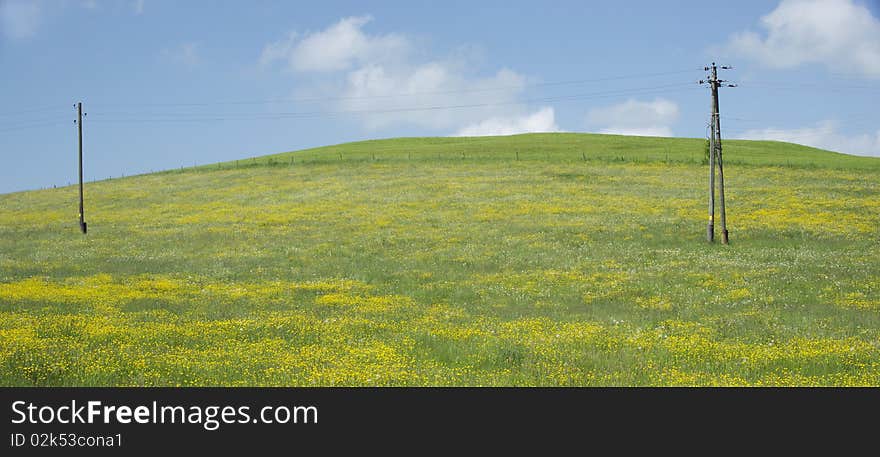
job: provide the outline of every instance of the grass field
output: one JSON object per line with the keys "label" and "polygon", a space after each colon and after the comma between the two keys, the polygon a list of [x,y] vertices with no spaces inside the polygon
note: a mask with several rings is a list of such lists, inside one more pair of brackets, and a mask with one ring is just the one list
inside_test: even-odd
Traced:
{"label": "grass field", "polygon": [[87,237],[77,231],[76,187],[0,195],[0,385],[880,385],[880,159],[857,158],[784,143],[727,141],[725,147],[730,246],[705,243],[707,166],[703,165],[703,140],[646,138],[579,134],[538,134],[491,138],[415,138],[363,142],[86,184]]}

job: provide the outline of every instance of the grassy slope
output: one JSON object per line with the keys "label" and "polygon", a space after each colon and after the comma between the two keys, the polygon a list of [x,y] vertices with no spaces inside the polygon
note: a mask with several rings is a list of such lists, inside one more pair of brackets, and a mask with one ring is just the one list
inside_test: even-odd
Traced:
{"label": "grassy slope", "polygon": [[359,142],[203,167],[89,184],[87,194],[88,237],[75,232],[75,187],[0,195],[0,385],[485,385],[880,384],[880,248],[876,242],[880,217],[880,160],[852,157],[784,143],[736,141],[725,142],[729,221],[733,245],[726,247],[704,243],[706,167],[701,165],[703,141],[572,134],[543,134],[488,138],[420,138]]}

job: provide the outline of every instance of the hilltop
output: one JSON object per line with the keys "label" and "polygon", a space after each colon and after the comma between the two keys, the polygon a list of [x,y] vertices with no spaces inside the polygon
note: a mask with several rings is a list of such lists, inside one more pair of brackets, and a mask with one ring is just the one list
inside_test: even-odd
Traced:
{"label": "hilltop", "polygon": [[[312,162],[394,160],[427,160],[458,159],[483,160],[538,160],[561,161],[703,163],[706,139],[625,136],[621,135],[570,133],[541,133],[504,136],[476,137],[435,137],[386,139],[362,141],[262,156],[249,159],[218,164],[224,166],[256,164],[282,164],[300,160]],[[724,140],[725,163],[731,165],[780,166],[862,169],[880,170],[880,162],[877,158],[855,156],[789,143],[774,141]]]}

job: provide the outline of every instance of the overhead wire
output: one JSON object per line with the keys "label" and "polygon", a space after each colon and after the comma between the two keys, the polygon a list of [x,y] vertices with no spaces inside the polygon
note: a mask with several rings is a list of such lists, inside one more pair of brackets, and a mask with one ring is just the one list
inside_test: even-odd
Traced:
{"label": "overhead wire", "polygon": [[74,117],[67,115],[57,115],[53,116],[31,119],[16,119],[12,120],[0,121],[0,128],[13,128],[19,125],[44,122],[51,121],[57,121],[66,120],[71,121]]}
{"label": "overhead wire", "polygon": [[[285,112],[239,113],[210,114],[206,113],[160,113],[138,112],[93,112],[93,121],[106,122],[197,122],[232,120],[252,120],[297,119],[351,115],[379,114],[476,108],[530,104],[568,101],[673,92],[664,89],[692,87],[691,83],[677,83],[664,85],[642,88],[564,95],[498,102],[471,103],[467,104],[385,108],[373,109],[359,109],[328,111]],[[141,116],[134,119],[123,116]],[[113,118],[104,116],[122,116]]]}
{"label": "overhead wire", "polygon": [[634,74],[585,79],[561,81],[524,83],[519,85],[513,85],[466,89],[435,91],[407,92],[395,94],[387,94],[333,97],[318,97],[224,101],[181,102],[167,103],[142,103],[138,102],[116,103],[91,103],[90,106],[103,107],[138,105],[136,106],[170,107],[178,106],[184,107],[230,105],[271,104],[282,104],[312,102],[361,100],[381,99],[430,95],[440,95],[493,92],[531,87],[548,87],[583,84],[621,80],[673,75],[694,72],[694,70],[678,70],[663,72]]}
{"label": "overhead wire", "polygon": [[41,127],[61,125],[67,124],[67,122],[61,121],[51,121],[49,122],[45,122],[30,124],[26,124],[13,127],[4,128],[0,128],[0,132],[10,132],[35,128]]}

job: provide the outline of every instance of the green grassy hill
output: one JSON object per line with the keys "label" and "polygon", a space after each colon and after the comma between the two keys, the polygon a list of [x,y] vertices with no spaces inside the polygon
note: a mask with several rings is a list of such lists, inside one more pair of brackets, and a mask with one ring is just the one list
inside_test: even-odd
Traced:
{"label": "green grassy hill", "polygon": [[880,385],[880,161],[776,142],[725,141],[729,246],[705,243],[707,167],[703,163],[704,140],[577,134],[532,134],[483,138],[415,138],[367,141],[86,184],[88,236],[78,233],[75,187],[0,195],[0,385]]}

